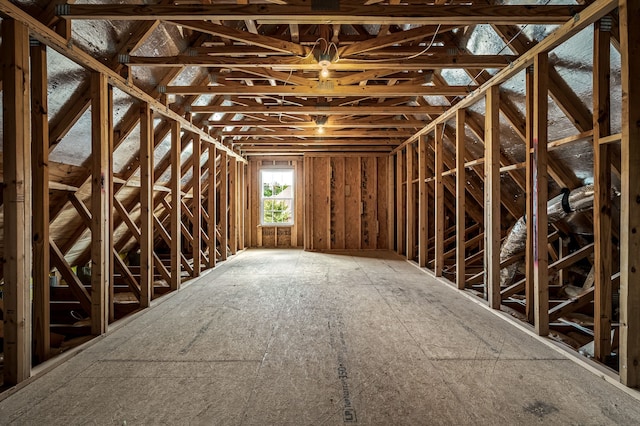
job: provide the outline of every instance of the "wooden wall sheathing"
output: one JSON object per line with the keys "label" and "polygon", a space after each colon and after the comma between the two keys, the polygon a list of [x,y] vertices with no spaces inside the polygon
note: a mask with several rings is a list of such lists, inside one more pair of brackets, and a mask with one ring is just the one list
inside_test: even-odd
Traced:
{"label": "wooden wall sheathing", "polygon": [[337,155],[307,156],[305,170],[306,182],[313,182],[313,193],[307,196],[313,204],[310,221],[312,236],[305,244],[305,248],[311,250],[388,249],[388,213],[387,158],[382,156]]}

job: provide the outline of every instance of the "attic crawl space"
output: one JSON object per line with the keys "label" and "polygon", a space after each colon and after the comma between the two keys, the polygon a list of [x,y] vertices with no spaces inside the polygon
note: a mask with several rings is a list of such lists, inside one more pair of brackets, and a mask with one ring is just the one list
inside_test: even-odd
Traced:
{"label": "attic crawl space", "polygon": [[109,331],[110,326],[248,247],[297,247],[312,251],[391,249],[447,284],[512,317],[517,322],[597,363],[631,388],[640,385],[640,45],[639,0],[468,0],[342,0],[14,1],[0,0],[2,49],[1,98],[2,208],[0,212],[0,316],[4,385],[14,385],[30,377],[34,367]]}

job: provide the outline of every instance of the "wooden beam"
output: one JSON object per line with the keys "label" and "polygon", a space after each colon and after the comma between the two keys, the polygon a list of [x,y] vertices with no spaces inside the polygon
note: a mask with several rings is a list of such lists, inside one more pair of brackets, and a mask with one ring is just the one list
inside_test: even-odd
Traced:
{"label": "wooden beam", "polygon": [[91,192],[91,291],[92,308],[91,313],[91,326],[92,334],[97,335],[103,334],[107,331],[108,321],[109,287],[109,278],[111,251],[109,247],[110,236],[109,231],[109,222],[111,213],[108,208],[108,200],[111,196],[111,190],[107,183],[112,172],[109,168],[109,158],[112,154],[109,150],[109,134],[110,130],[108,111],[108,81],[105,75],[95,72],[91,73],[92,113],[92,146],[91,165],[92,169]]}
{"label": "wooden beam", "polygon": [[485,197],[485,251],[484,262],[485,272],[484,279],[486,296],[490,307],[494,309],[500,309],[501,300],[500,295],[500,244],[501,240],[500,225],[500,150],[500,122],[499,117],[500,95],[498,86],[493,86],[486,91],[486,100],[485,147],[485,177],[484,181]]}
{"label": "wooden beam", "polygon": [[444,187],[442,174],[444,169],[444,125],[435,126],[435,137],[434,141],[435,161],[434,171],[435,183],[434,181],[435,191],[434,195],[435,201],[434,219],[435,227],[434,260],[435,258],[434,271],[436,276],[442,276],[444,265],[444,234],[445,222]]}
{"label": "wooden beam", "polygon": [[467,25],[487,23],[518,24],[528,23],[547,24],[561,24],[585,9],[580,6],[541,6],[533,5],[521,6],[501,5],[497,7],[490,5],[430,5],[426,14],[423,6],[415,5],[388,5],[344,6],[337,10],[328,11],[310,9],[308,5],[275,5],[271,4],[249,5],[176,5],[172,6],[150,5],[72,5],[63,5],[56,10],[58,15],[70,19],[147,20],[190,20],[196,18],[202,20],[255,20],[259,23],[278,23],[319,24],[329,22],[336,24],[344,23],[353,24],[376,24]]}
{"label": "wooden beam", "polygon": [[[526,218],[534,218],[534,204],[533,200],[534,184],[534,142],[534,83],[533,66],[526,69],[525,81],[526,123],[526,137],[525,141],[526,151],[525,165],[526,171],[526,185],[525,214]],[[534,254],[533,250],[534,240],[534,220],[527,220],[526,225],[525,268],[525,313],[527,317],[527,321],[531,324],[535,324],[534,306],[535,302],[534,279]]]}
{"label": "wooden beam", "polygon": [[[564,302],[552,308],[549,312],[549,317],[550,321],[554,321],[561,317],[566,315],[590,304],[594,299],[595,288],[591,287],[583,293],[578,296]],[[608,337],[611,339],[611,336]]]}
{"label": "wooden beam", "polygon": [[533,112],[533,147],[534,151],[532,163],[532,193],[533,251],[534,316],[534,325],[537,333],[542,336],[547,335],[549,331],[549,313],[547,232],[548,226],[547,211],[548,189],[547,166],[547,124],[548,102],[548,73],[549,65],[547,53],[540,53],[534,57]]}
{"label": "wooden beam", "polygon": [[208,264],[209,268],[215,267],[217,259],[216,250],[217,242],[218,242],[216,230],[217,226],[217,202],[216,198],[217,188],[216,176],[217,172],[216,159],[217,158],[216,147],[212,145],[209,145],[208,150],[209,150],[207,163],[208,165],[208,199],[207,208],[208,218],[207,223],[208,245],[208,254],[209,252]]}
{"label": "wooden beam", "polygon": [[140,302],[142,308],[149,307],[153,296],[154,266],[153,254],[154,250],[153,237],[154,233],[153,208],[154,161],[154,148],[153,115],[149,103],[140,103],[140,146],[139,153],[140,175],[140,280],[141,293]]}
{"label": "wooden beam", "polygon": [[179,290],[181,283],[181,216],[181,141],[181,127],[179,122],[173,121],[171,124],[171,146],[170,150],[171,166],[171,176],[170,180],[171,192],[171,222],[170,226],[171,244],[171,277],[170,286],[171,290]]}
{"label": "wooden beam", "polygon": [[[408,128],[413,129],[423,127],[425,121],[421,120],[399,120],[395,119],[387,120],[348,120],[330,119],[322,126],[326,129],[340,128],[363,129],[385,128],[402,129]],[[238,127],[242,127],[281,128],[318,129],[317,121],[281,120],[276,117],[273,121],[245,120],[224,120],[208,122],[209,128]]]}
{"label": "wooden beam", "polygon": [[[195,16],[189,16],[178,22],[172,22],[176,25],[188,28],[205,33],[244,43],[250,46],[255,46],[262,47],[271,51],[300,56],[307,56],[310,52],[309,48],[296,43],[289,42],[268,36],[252,33],[236,29],[225,25],[217,24],[211,22],[197,21],[192,20]],[[217,20],[221,18],[214,18]]]}
{"label": "wooden beam", "polygon": [[409,144],[405,153],[406,157],[406,188],[405,186],[406,194],[406,255],[407,259],[412,260],[416,257],[416,216],[416,205],[414,181],[414,168],[415,170],[414,158],[415,149],[414,144]]}
{"label": "wooden beam", "polygon": [[434,36],[439,33],[450,31],[457,26],[443,26],[439,23],[432,26],[422,26],[403,31],[400,31],[376,37],[353,43],[349,45],[341,46],[338,50],[338,56],[342,58],[369,52],[388,47],[408,43],[413,41],[427,39]]}
{"label": "wooden beam", "polygon": [[[130,56],[122,58],[128,66],[145,67],[166,67],[187,66],[231,69],[272,68],[283,72],[300,71],[313,71],[320,72],[322,68],[313,58],[281,57],[282,56],[250,58],[242,57],[218,57],[206,55],[199,55],[182,54],[173,56]],[[390,69],[415,70],[428,70],[450,68],[503,68],[518,57],[510,55],[432,54],[425,59],[421,58],[399,59],[392,57],[382,62],[369,61],[366,65],[366,70],[381,70],[385,72]],[[319,88],[324,87],[340,92],[346,88],[360,86],[346,85],[340,85],[332,79],[318,82],[309,79],[301,85],[286,86],[290,88],[297,88],[304,93],[308,93],[309,88],[316,86]],[[356,59],[340,59],[340,61],[332,62],[328,67],[329,72],[342,71],[360,71],[365,67],[361,61]],[[423,81],[418,80],[418,84],[405,84],[393,86],[397,89],[405,88],[407,92],[411,88],[420,93],[422,89],[434,86],[422,86]],[[219,91],[227,92],[232,89],[246,89],[250,86],[234,84],[230,81],[225,81],[225,86],[217,86]],[[298,79],[297,83],[303,82]]]}
{"label": "wooden beam", "polygon": [[419,223],[418,228],[418,263],[421,268],[427,266],[428,244],[428,194],[426,185],[427,163],[427,137],[423,135],[419,138],[418,143],[419,156],[418,159],[418,192],[419,198],[418,219]]}
{"label": "wooden beam", "polygon": [[219,221],[218,226],[220,230],[220,246],[221,260],[226,260],[228,255],[228,223],[229,219],[228,214],[228,208],[229,188],[228,184],[229,180],[229,176],[228,157],[226,152],[221,152],[220,169],[220,204],[218,210],[220,215],[218,219]]}
{"label": "wooden beam", "polygon": [[[389,136],[395,135],[393,131],[372,133],[373,137],[364,132],[350,132],[349,135],[356,135],[358,137],[348,136],[343,137],[344,133],[339,133],[335,138],[330,135],[325,138],[318,135],[308,134],[305,138],[303,134],[298,137],[291,137],[296,136],[295,132],[289,132],[289,137],[281,138],[268,138],[265,136],[256,136],[260,139],[233,139],[233,145],[241,147],[242,151],[249,148],[272,147],[281,147],[288,150],[294,147],[305,148],[309,148],[314,146],[325,147],[329,147],[333,146],[357,148],[363,151],[372,150],[373,147],[382,148],[389,151],[401,141],[401,139],[389,139]],[[281,132],[280,135],[286,135],[286,132]],[[237,135],[244,135],[241,131]]]}
{"label": "wooden beam", "polygon": [[236,160],[232,158],[230,159],[229,168],[228,188],[229,198],[229,244],[231,256],[237,254],[238,240],[238,198],[237,177],[238,172]]}
{"label": "wooden beam", "polygon": [[[240,86],[168,86],[165,90],[166,94],[185,95],[217,95],[224,96],[228,95],[277,96],[318,97],[385,97],[416,96],[466,96],[475,90],[477,86],[445,86],[441,87],[414,85],[366,85],[336,86],[328,84],[327,85],[305,86],[283,85],[276,86],[266,85]],[[407,67],[405,63],[397,63],[397,67]],[[362,63],[353,64],[361,69]],[[426,67],[433,67],[430,62]],[[211,64],[203,64],[203,66],[211,66]],[[341,66],[348,66],[341,62]],[[318,66],[314,65],[312,70]],[[459,67],[463,65],[455,65]]]}
{"label": "wooden beam", "polygon": [[317,115],[331,116],[336,115],[357,115],[361,116],[380,115],[389,115],[393,116],[407,114],[440,114],[446,111],[446,107],[442,106],[387,106],[389,105],[377,106],[360,105],[350,106],[332,106],[328,105],[308,106],[267,106],[263,105],[247,106],[198,106],[194,105],[190,107],[192,113],[216,113],[232,115],[233,114],[262,114],[274,116],[282,114]]}
{"label": "wooden beam", "polygon": [[621,231],[620,254],[621,258],[620,291],[621,298],[620,331],[620,377],[623,384],[634,388],[640,385],[640,308],[640,233],[640,190],[638,184],[640,180],[640,143],[640,82],[637,77],[640,73],[640,27],[636,19],[640,14],[640,3],[636,0],[620,0],[619,14],[622,93],[621,185]]}
{"label": "wooden beam", "polygon": [[202,218],[202,198],[201,153],[202,149],[200,135],[195,135],[192,142],[193,146],[193,167],[193,184],[192,189],[193,193],[193,197],[191,205],[191,212],[194,217],[192,222],[193,228],[192,256],[193,260],[193,277],[199,276],[202,268],[201,263],[202,240],[201,236]]}
{"label": "wooden beam", "polygon": [[71,267],[65,259],[64,256],[53,240],[50,240],[49,243],[51,264],[58,270],[69,287],[70,291],[79,302],[81,307],[86,314],[90,315],[92,306],[91,301],[91,297],[82,283],[77,276],[72,270]]}
{"label": "wooden beam", "polygon": [[594,24],[593,108],[594,192],[593,218],[594,232],[594,283],[595,289],[594,304],[594,357],[604,363],[611,354],[612,287],[611,281],[612,267],[611,169],[611,144],[600,144],[600,138],[609,136],[611,132],[610,115],[610,32],[601,28],[601,20]]}
{"label": "wooden beam", "polygon": [[465,126],[466,116],[466,109],[459,109],[456,114],[456,229],[456,280],[457,288],[463,290],[466,286],[465,280],[466,232],[466,222],[465,218],[466,214],[466,179],[465,158],[464,154],[466,150],[465,144],[466,140]]}
{"label": "wooden beam", "polygon": [[[395,130],[376,130],[372,131],[358,130],[325,131],[322,134],[318,133],[317,129],[304,131],[295,131],[290,129],[284,130],[264,130],[257,129],[253,130],[243,131],[238,129],[231,131],[222,131],[219,136],[234,136],[264,138],[288,138],[299,137],[314,138],[320,140],[338,138],[373,138],[392,139],[385,144],[389,145],[395,145],[397,140],[412,133],[411,131]],[[262,139],[253,143],[269,143],[268,139]]]}
{"label": "wooden beam", "polygon": [[25,25],[13,19],[5,18],[2,22],[2,42],[0,60],[3,78],[3,171],[4,188],[3,193],[4,220],[3,224],[4,236],[3,258],[4,288],[3,298],[4,306],[4,385],[14,385],[28,378],[31,371],[31,335],[32,323],[30,294],[32,227],[31,219],[32,203],[31,176],[32,172],[30,144],[31,140],[30,128],[29,45],[29,31]]}
{"label": "wooden beam", "polygon": [[[406,253],[405,239],[406,233],[405,225],[406,221],[405,213],[406,211],[406,188],[403,188],[403,183],[406,179],[406,175],[403,174],[403,159],[404,153],[401,151],[396,153],[396,165],[395,169],[396,173],[395,178],[396,200],[396,252],[401,255]],[[411,146],[407,145],[406,150]]]}
{"label": "wooden beam", "polygon": [[32,141],[31,150],[33,193],[33,328],[33,354],[35,363],[40,363],[48,359],[50,354],[50,289],[49,277],[50,271],[49,235],[49,134],[47,89],[48,85],[47,72],[47,55],[46,46],[39,44],[31,46],[31,113]]}

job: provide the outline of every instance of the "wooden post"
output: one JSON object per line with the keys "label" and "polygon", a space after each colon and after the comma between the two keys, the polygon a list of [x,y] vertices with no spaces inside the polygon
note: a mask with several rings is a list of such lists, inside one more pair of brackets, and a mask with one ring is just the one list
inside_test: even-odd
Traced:
{"label": "wooden post", "polygon": [[220,234],[220,246],[221,260],[226,260],[228,255],[228,208],[228,185],[229,179],[227,153],[226,151],[221,150],[220,177],[220,204],[219,208],[220,212],[219,222]]}
{"label": "wooden post", "polygon": [[486,93],[485,153],[485,176],[484,180],[485,196],[485,231],[484,272],[485,290],[489,306],[494,309],[500,309],[501,302],[500,287],[500,244],[501,240],[500,225],[500,133],[499,108],[500,104],[499,86],[491,86]]}
{"label": "wooden post", "polygon": [[153,149],[154,145],[153,136],[153,120],[152,111],[148,103],[142,103],[140,108],[140,150],[139,155],[141,188],[140,186],[141,222],[140,257],[140,283],[141,291],[140,304],[142,308],[148,307],[153,297],[154,266],[153,247],[154,224],[153,215],[153,200],[154,166]]}
{"label": "wooden post", "polygon": [[547,216],[548,185],[547,166],[547,123],[548,101],[548,75],[549,71],[548,56],[546,52],[534,56],[533,95],[533,127],[532,131],[533,157],[531,166],[532,192],[532,231],[534,306],[534,323],[536,331],[539,335],[547,335],[549,331],[548,259],[547,248],[548,221]]}
{"label": "wooden post", "polygon": [[180,123],[176,121],[171,121],[171,176],[170,180],[171,198],[171,208],[170,229],[169,233],[171,237],[171,279],[170,286],[171,290],[179,290],[181,282],[181,219],[182,215],[181,188],[181,127]]}
{"label": "wooden post", "polygon": [[640,11],[640,2],[636,0],[620,0],[619,14],[622,92],[621,194],[621,246],[620,305],[621,309],[620,322],[620,377],[623,384],[632,387],[640,386],[640,201],[640,166],[640,79],[640,26],[637,21]]}
{"label": "wooden post", "polygon": [[107,165],[108,174],[106,175],[105,184],[107,186],[106,211],[108,212],[107,219],[107,243],[106,248],[109,261],[107,267],[107,276],[108,296],[107,300],[108,314],[108,324],[115,321],[115,296],[114,273],[114,268],[117,260],[113,258],[118,256],[114,246],[114,203],[113,168],[114,138],[114,129],[113,120],[114,116],[113,105],[113,88],[107,84],[107,121],[108,125],[107,132]]}
{"label": "wooden post", "polygon": [[534,147],[533,138],[534,116],[534,89],[533,64],[526,69],[525,81],[526,89],[526,155],[525,159],[526,177],[526,190],[525,209],[526,231],[525,264],[525,305],[527,320],[530,324],[534,324],[535,320],[534,315],[534,304],[535,296],[534,292],[533,251],[533,237],[534,233],[533,222],[533,189],[533,151]]}
{"label": "wooden post", "polygon": [[416,205],[415,194],[413,181],[414,171],[414,143],[409,143],[406,148],[406,225],[405,229],[406,235],[406,249],[405,251],[407,260],[412,260],[416,257],[415,245],[416,247],[415,234],[416,225],[415,221]]}
{"label": "wooden post", "polygon": [[[245,183],[245,163],[239,161],[238,166],[238,223],[237,227],[238,231],[238,250],[243,250],[245,247],[245,224],[246,202],[246,195],[247,193]],[[291,241],[291,245],[294,246],[294,233],[292,228]],[[294,221],[298,219],[294,217]],[[294,197],[294,203],[295,201],[295,195]],[[295,177],[295,170],[294,175]]]}
{"label": "wooden post", "polygon": [[465,264],[466,252],[465,248],[466,244],[466,221],[465,219],[466,203],[465,195],[466,189],[465,150],[466,135],[465,131],[466,109],[461,109],[456,112],[456,197],[457,201],[456,206],[456,283],[458,289],[465,289],[466,285],[466,275]]}
{"label": "wooden post", "polygon": [[594,189],[594,255],[595,286],[594,303],[594,355],[597,360],[604,362],[611,352],[612,285],[611,280],[612,266],[611,205],[611,163],[610,144],[600,144],[600,138],[611,134],[610,118],[610,32],[602,28],[601,21],[594,23],[593,109]]}
{"label": "wooden post", "polygon": [[211,268],[215,267],[217,259],[216,248],[218,239],[216,229],[217,220],[216,207],[217,209],[216,196],[216,172],[217,174],[216,160],[217,154],[215,145],[211,144],[209,145],[208,164],[208,221],[207,225],[209,242],[208,243],[208,250],[209,254],[208,265]]}
{"label": "wooden post", "polygon": [[113,154],[109,151],[108,80],[105,74],[95,72],[91,73],[91,86],[92,148],[91,162],[92,166],[91,209],[91,234],[92,238],[91,255],[91,322],[92,335],[102,335],[107,331],[108,319],[110,258],[112,254],[109,250],[109,217],[111,213],[108,208],[111,195],[108,180],[111,173],[109,169],[109,156]]}
{"label": "wooden post", "polygon": [[31,83],[32,105],[31,111],[32,135],[32,152],[33,210],[33,321],[34,359],[35,363],[40,363],[49,358],[50,346],[50,287],[49,280],[50,266],[49,233],[49,169],[48,165],[49,139],[47,88],[47,53],[46,46],[36,42],[31,46],[31,64],[32,78]]}
{"label": "wooden post", "polygon": [[4,385],[14,385],[28,378],[31,370],[31,317],[30,294],[32,228],[31,219],[31,153],[28,146],[31,141],[30,131],[29,92],[29,36],[27,26],[12,19],[6,18],[2,22],[2,51],[0,56],[3,78],[3,167],[4,190],[3,195],[4,219],[4,297]]}
{"label": "wooden post", "polygon": [[427,264],[427,257],[428,243],[427,232],[428,220],[427,216],[428,212],[428,196],[426,184],[427,162],[427,139],[425,135],[420,135],[418,143],[419,154],[418,163],[419,208],[418,212],[419,230],[418,255],[418,262],[420,267],[425,267]]}
{"label": "wooden post", "polygon": [[442,276],[444,264],[444,231],[445,223],[444,191],[443,176],[442,176],[444,164],[443,151],[443,142],[444,125],[438,124],[435,128],[435,154],[434,183],[435,189],[434,193],[435,205],[435,222],[434,271],[436,276]]}
{"label": "wooden post", "polygon": [[237,176],[238,172],[237,163],[237,159],[231,156],[229,164],[228,178],[229,210],[229,236],[228,234],[230,251],[231,255],[235,255],[237,252],[237,240],[238,234],[237,230],[238,216],[238,201]]}
{"label": "wooden post", "polygon": [[[406,220],[405,211],[406,213],[406,191],[404,187],[406,178],[406,174],[403,174],[403,165],[404,151],[400,150],[396,155],[396,250],[398,254],[406,254],[406,247],[405,242],[406,230],[405,226]],[[408,145],[404,150],[408,149]]]}
{"label": "wooden post", "polygon": [[387,163],[387,185],[388,189],[387,198],[387,208],[388,218],[387,222],[388,240],[388,249],[394,251],[396,246],[396,228],[394,225],[396,222],[396,202],[395,204],[396,185],[394,177],[395,176],[394,169],[395,159],[394,155],[389,155]]}
{"label": "wooden post", "polygon": [[202,239],[201,234],[202,212],[201,189],[201,140],[200,135],[195,134],[192,142],[193,150],[193,197],[192,201],[193,229],[192,255],[193,259],[193,276],[196,277],[200,275],[201,269],[201,251]]}

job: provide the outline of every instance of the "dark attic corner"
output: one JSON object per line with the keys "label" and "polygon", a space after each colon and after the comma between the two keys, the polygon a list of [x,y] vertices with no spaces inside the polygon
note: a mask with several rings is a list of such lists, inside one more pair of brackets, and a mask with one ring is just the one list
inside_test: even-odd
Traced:
{"label": "dark attic corner", "polygon": [[[530,424],[534,422],[640,424],[640,184],[640,53],[640,0],[275,0],[82,1],[0,0],[0,142],[0,412],[0,424],[127,423],[286,424]],[[140,386],[154,394],[168,378],[177,379],[166,392],[185,393],[182,383],[193,379],[193,411],[186,404],[170,415],[160,394],[145,408],[136,407],[130,390]],[[107,391],[109,405],[121,407],[110,417],[92,398]],[[587,411],[566,408],[562,398],[583,399]],[[107,383],[122,377],[122,388]]]}

